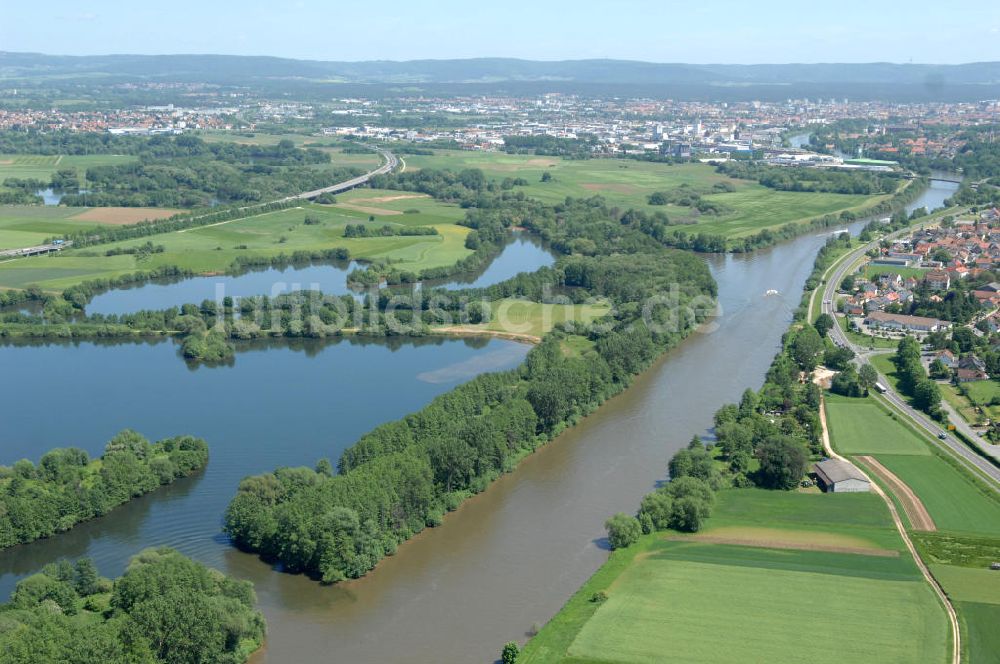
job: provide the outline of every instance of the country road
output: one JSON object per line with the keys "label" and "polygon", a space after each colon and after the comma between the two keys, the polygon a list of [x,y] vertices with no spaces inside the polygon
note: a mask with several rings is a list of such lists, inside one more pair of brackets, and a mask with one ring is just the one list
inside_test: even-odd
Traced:
{"label": "country road", "polygon": [[[947,435],[943,440],[937,437],[942,431],[942,426],[921,412],[913,409],[905,399],[893,389],[891,383],[880,372],[879,380],[887,389],[883,396],[894,406],[956,455],[968,465],[975,468],[992,481],[990,485],[996,490],[1000,490],[1000,468],[976,453],[952,435]],[[837,288],[854,264],[863,257],[866,252],[876,246],[880,240],[875,240],[852,251],[837,262],[832,271],[825,276],[826,281],[822,291],[822,304],[821,311],[832,316],[836,315],[834,300]],[[839,325],[834,325],[830,332],[835,341],[855,352],[859,359],[866,357],[868,352],[853,343]],[[981,438],[966,421],[951,409],[946,409],[952,423],[958,431],[972,440],[977,441]],[[919,224],[890,234],[885,238],[892,238],[912,231],[922,226]]]}

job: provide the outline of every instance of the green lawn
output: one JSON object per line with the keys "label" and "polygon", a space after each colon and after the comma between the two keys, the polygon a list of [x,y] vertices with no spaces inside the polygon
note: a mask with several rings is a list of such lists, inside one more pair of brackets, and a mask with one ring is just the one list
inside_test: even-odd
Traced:
{"label": "green lawn", "polygon": [[913,277],[919,280],[925,276],[928,270],[919,268],[902,267],[887,265],[877,265],[867,264],[863,270],[864,276],[870,279],[880,274],[899,274],[905,279],[909,277]]}
{"label": "green lawn", "polygon": [[[525,647],[520,663],[550,663],[658,662],[813,661],[944,662],[949,639],[944,611],[918,571],[895,530],[885,504],[873,494],[831,495],[751,489],[720,490],[714,513],[699,536],[759,526],[778,532],[860,537],[900,555],[864,555],[826,550],[802,550],[701,542],[696,538],[659,533],[647,536],[628,549],[617,551]],[[608,600],[594,603],[591,599],[599,591],[605,592]]]}
{"label": "green lawn", "polygon": [[[89,279],[111,277],[166,265],[174,265],[201,273],[225,272],[239,255],[271,257],[300,250],[313,250],[346,247],[354,258],[391,261],[403,269],[415,270],[451,265],[472,253],[464,245],[468,229],[454,224],[465,216],[458,206],[441,204],[427,197],[371,203],[370,198],[399,195],[401,193],[367,189],[343,197],[333,206],[310,204],[223,223],[77,250],[67,250],[56,255],[0,262],[0,288],[19,288],[33,284],[48,290],[59,290]],[[369,216],[375,216],[376,225],[434,226],[439,235],[344,238],[346,224],[368,223]],[[151,255],[140,262],[135,255],[106,257],[104,252],[113,248],[139,245],[148,241],[166,247],[164,252]],[[320,224],[304,225],[306,214],[319,219]],[[420,209],[418,214],[405,214],[404,209]],[[356,209],[377,206],[382,212]]]}
{"label": "green lawn", "polygon": [[996,536],[1000,536],[1000,502],[995,493],[982,490],[961,472],[936,454],[923,456],[917,455],[877,454],[877,459],[911,488],[919,497],[931,515],[939,529],[943,530]]}
{"label": "green lawn", "polygon": [[892,414],[872,399],[864,398],[850,398],[831,394],[826,396],[826,407],[832,442],[836,450],[844,454],[904,454],[929,455],[930,451],[923,439],[908,426],[893,418]]}
{"label": "green lawn", "polygon": [[[603,159],[569,160],[553,157],[486,152],[436,150],[434,156],[402,155],[408,168],[480,168],[490,179],[525,178],[529,185],[516,188],[547,203],[560,203],[567,197],[587,197],[600,194],[613,206],[641,209],[648,212],[662,211],[685,229],[740,237],[793,222],[870,205],[886,197],[775,191],[750,181],[733,179],[717,173],[714,167],[698,163],[672,165],[628,160]],[[705,192],[706,200],[723,205],[727,211],[720,215],[698,215],[686,207],[649,205],[646,198],[654,192],[673,189],[684,184]],[[725,182],[736,188],[734,192],[707,194],[713,184]],[[552,181],[540,182],[543,172],[552,174]]]}

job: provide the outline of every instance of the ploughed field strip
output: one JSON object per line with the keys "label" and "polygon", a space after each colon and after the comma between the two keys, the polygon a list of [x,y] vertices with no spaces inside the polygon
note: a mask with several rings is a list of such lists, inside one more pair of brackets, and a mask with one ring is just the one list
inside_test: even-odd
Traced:
{"label": "ploughed field strip", "polygon": [[733,526],[710,529],[690,536],[679,535],[667,538],[678,541],[695,541],[712,544],[723,544],[764,548],[812,551],[892,557],[899,557],[900,551],[871,546],[871,541],[845,534],[816,531],[796,531],[756,527],[737,527]]}
{"label": "ploughed field strip", "polygon": [[900,502],[913,529],[927,531],[935,531],[937,528],[931,516],[917,495],[902,481],[872,456],[864,455],[858,457],[865,465],[885,483]]}

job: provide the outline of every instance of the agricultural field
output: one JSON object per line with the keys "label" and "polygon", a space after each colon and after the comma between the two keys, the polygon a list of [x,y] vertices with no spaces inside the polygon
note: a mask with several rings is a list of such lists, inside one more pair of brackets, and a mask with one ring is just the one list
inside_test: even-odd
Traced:
{"label": "agricultural field", "polygon": [[[340,197],[336,205],[311,204],[191,229],[86,248],[66,250],[58,254],[13,260],[0,264],[0,288],[22,288],[28,285],[36,285],[46,290],[60,290],[89,279],[112,277],[172,264],[201,273],[226,272],[238,256],[270,257],[300,250],[318,250],[339,247],[348,248],[353,258],[390,261],[402,268],[411,270],[452,265],[472,252],[463,245],[469,229],[454,224],[465,216],[458,206],[439,203],[426,196],[410,194],[400,199],[401,192],[361,189]],[[368,224],[372,216],[376,226],[434,226],[439,235],[344,238],[346,224]],[[163,252],[146,255],[105,256],[108,250],[137,246],[148,242],[165,247]],[[307,214],[319,223],[304,224]]]}
{"label": "agricultural field", "polygon": [[0,185],[7,178],[30,178],[43,180],[47,182],[56,171],[62,169],[76,169],[83,181],[86,169],[93,166],[110,165],[117,165],[137,160],[135,156],[127,155],[30,155],[18,154],[8,155],[0,154]]}
{"label": "agricultural field", "polygon": [[[944,611],[916,568],[892,526],[887,509],[878,497],[870,494],[836,495],[776,492],[754,489],[732,489],[719,492],[717,508],[703,531],[695,536],[654,534],[643,537],[637,545],[617,551],[526,647],[519,662],[537,663],[660,662],[668,652],[670,662],[791,661],[804,658],[815,661],[945,662],[949,639]],[[741,528],[759,538],[754,546],[722,543]],[[845,552],[845,546],[865,542],[865,551]],[[605,601],[591,601],[598,591],[607,594]]]}
{"label": "agricultural field", "polygon": [[[559,203],[569,196],[578,198],[601,195],[614,207],[640,209],[650,213],[660,211],[689,231],[702,231],[734,238],[750,235],[765,229],[828,214],[867,207],[885,197],[776,191],[749,181],[733,179],[717,173],[713,167],[706,164],[685,164],[673,165],[627,160],[600,159],[584,160],[567,160],[556,157],[513,155],[504,153],[437,150],[433,156],[403,155],[407,169],[424,168],[480,168],[490,179],[523,178],[529,183],[518,189],[547,203]],[[704,193],[704,200],[723,206],[723,213],[698,215],[691,208],[672,205],[648,205],[648,196],[654,192],[674,189],[684,184]],[[713,186],[723,182],[734,191],[723,193],[709,193]],[[548,182],[542,182],[541,177],[547,171],[553,178]]]}
{"label": "agricultural field", "polygon": [[844,454],[874,454],[929,455],[930,451],[922,438],[913,429],[894,418],[891,412],[881,407],[874,400],[850,398],[831,394],[826,396],[826,410],[832,438],[838,451]]}
{"label": "agricultural field", "polygon": [[1000,501],[995,494],[982,489],[964,474],[935,453],[928,456],[888,454],[878,454],[877,459],[912,489],[921,500],[939,528],[946,531],[1000,537]]}
{"label": "agricultural field", "polygon": [[[939,530],[931,533],[915,533],[914,537],[932,573],[951,599],[963,625],[963,650],[968,662],[995,662],[1000,643],[994,626],[1000,617],[1000,575],[988,568],[989,564],[1000,557],[1000,497],[930,449],[930,441],[897,419],[893,419],[870,399],[850,399],[827,395],[827,410],[833,444],[840,451],[853,454],[862,453],[872,454],[916,494]],[[885,357],[881,369],[887,369]],[[929,453],[915,452],[921,448]]]}
{"label": "agricultural field", "polygon": [[72,208],[57,206],[0,206],[0,249],[22,248],[42,244],[46,239],[87,228],[103,225],[113,225],[133,223],[146,219],[164,218],[176,214],[175,210],[155,208]]}

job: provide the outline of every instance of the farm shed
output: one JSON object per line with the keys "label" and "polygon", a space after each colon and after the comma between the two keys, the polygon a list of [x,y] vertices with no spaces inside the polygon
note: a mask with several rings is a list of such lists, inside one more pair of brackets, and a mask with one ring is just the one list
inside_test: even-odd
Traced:
{"label": "farm shed", "polygon": [[870,491],[870,482],[858,468],[849,462],[838,459],[829,459],[814,464],[814,471],[819,481],[821,488],[826,492],[865,492]]}

